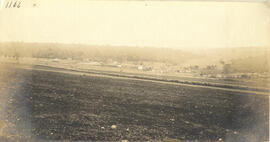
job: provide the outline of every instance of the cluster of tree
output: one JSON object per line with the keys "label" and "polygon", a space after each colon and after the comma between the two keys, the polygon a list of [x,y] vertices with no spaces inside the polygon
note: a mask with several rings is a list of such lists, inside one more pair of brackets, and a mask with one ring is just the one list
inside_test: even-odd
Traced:
{"label": "cluster of tree", "polygon": [[239,73],[237,72],[246,73],[256,73],[269,72],[270,70],[270,57],[265,54],[263,55],[251,57],[247,57],[243,58],[235,59],[230,60],[230,63],[226,63],[223,61],[219,62],[222,64],[223,68],[223,73]]}
{"label": "cluster of tree", "polygon": [[67,59],[69,58],[75,60],[79,60],[88,59],[98,61],[104,61],[111,60],[121,62],[132,61],[136,62],[137,61],[160,62],[178,64],[180,64],[188,60],[199,57],[188,52],[184,52],[180,50],[164,48],[158,48],[146,47],[142,48],[138,47],[110,46],[95,46],[75,44],[69,44],[47,43],[21,43],[18,42],[14,43],[0,43],[0,56],[21,58],[24,57],[43,58],[52,59],[56,58],[61,59]]}
{"label": "cluster of tree", "polygon": [[232,60],[230,65],[229,67],[235,72],[248,72],[252,73],[269,72],[270,70],[270,60],[269,56],[264,55],[260,55],[262,56],[250,57],[239,59],[235,60],[237,59]]}

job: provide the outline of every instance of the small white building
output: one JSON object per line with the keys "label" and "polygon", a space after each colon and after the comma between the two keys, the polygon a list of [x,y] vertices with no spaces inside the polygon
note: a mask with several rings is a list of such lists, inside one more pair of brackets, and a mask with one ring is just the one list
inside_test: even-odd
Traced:
{"label": "small white building", "polygon": [[143,66],[138,66],[138,70],[143,70]]}

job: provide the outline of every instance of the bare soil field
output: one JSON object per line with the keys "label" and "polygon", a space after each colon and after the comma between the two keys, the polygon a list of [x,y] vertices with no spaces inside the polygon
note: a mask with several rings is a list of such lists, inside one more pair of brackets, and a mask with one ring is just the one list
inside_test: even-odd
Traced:
{"label": "bare soil field", "polygon": [[0,141],[13,141],[17,140],[22,141],[119,141],[123,140],[134,141],[198,141],[257,142],[268,140],[269,134],[269,96],[225,90],[221,90],[213,88],[202,88],[194,86],[178,85],[149,81],[111,77],[65,73],[42,70],[30,70],[18,66],[0,70],[0,76],[10,76],[9,79],[1,80],[1,92],[0,127],[2,123]]}

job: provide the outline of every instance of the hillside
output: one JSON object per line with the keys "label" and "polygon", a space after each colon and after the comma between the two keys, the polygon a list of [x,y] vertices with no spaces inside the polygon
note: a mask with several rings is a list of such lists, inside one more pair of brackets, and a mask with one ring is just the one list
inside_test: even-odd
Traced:
{"label": "hillside", "polygon": [[159,62],[175,64],[180,64],[185,62],[191,59],[197,58],[196,55],[189,52],[184,52],[180,50],[164,48],[142,47],[135,47],[113,46],[98,46],[75,44],[69,44],[47,43],[0,43],[0,56],[4,56],[11,57],[15,56],[24,57],[45,58],[49,58],[51,59],[55,58],[64,59],[71,58],[77,60],[81,60],[86,59],[100,61],[106,61],[111,60],[121,62],[130,61],[141,62],[145,61],[152,62]]}

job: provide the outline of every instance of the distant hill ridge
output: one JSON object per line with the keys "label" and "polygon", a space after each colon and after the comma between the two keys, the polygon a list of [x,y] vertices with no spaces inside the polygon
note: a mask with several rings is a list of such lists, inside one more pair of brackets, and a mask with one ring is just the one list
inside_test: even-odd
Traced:
{"label": "distant hill ridge", "polygon": [[137,47],[115,46],[100,46],[77,44],[71,44],[49,43],[28,43],[13,42],[9,43],[0,43],[0,55],[10,56],[14,56],[16,54],[21,57],[49,58],[58,58],[62,59],[69,58],[81,60],[82,59],[87,59],[100,60],[104,61],[109,59],[121,62],[128,61],[139,61],[160,62],[171,63],[175,64],[179,64],[191,59],[198,58],[198,55],[193,54],[189,52],[182,51],[182,50],[166,48],[142,47]]}
{"label": "distant hill ridge", "polygon": [[164,63],[170,65],[182,65],[189,66],[196,65],[203,67],[206,65],[221,65],[221,60],[225,64],[229,64],[229,68],[230,72],[269,72],[270,64],[270,48],[264,47],[256,47],[258,48],[250,47],[228,48],[217,48],[193,50],[184,50],[169,48],[140,47],[114,46],[101,46],[78,44],[45,43],[35,43],[13,42],[6,42],[4,43],[0,43],[0,56],[11,57],[19,57],[17,58],[26,57],[42,58],[53,59],[57,58],[59,59],[90,60],[94,61],[109,62],[115,61],[120,62],[157,62]]}

